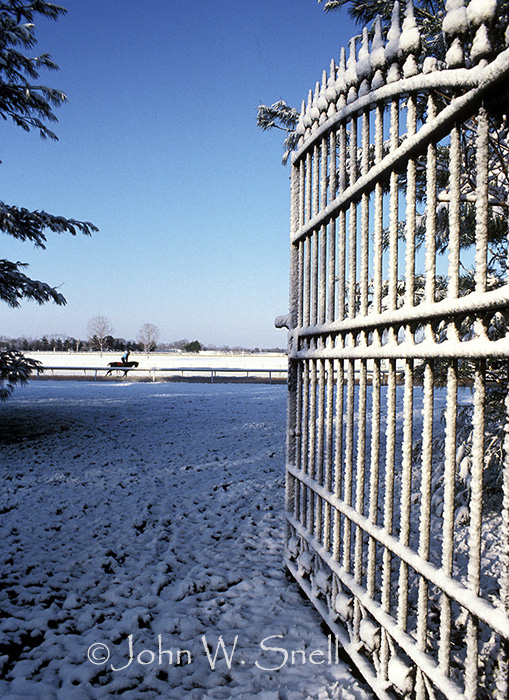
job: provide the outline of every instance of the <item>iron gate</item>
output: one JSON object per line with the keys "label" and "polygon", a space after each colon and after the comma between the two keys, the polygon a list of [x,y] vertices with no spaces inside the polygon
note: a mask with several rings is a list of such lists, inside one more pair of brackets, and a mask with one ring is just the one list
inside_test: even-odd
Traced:
{"label": "iron gate", "polygon": [[351,40],[348,61],[344,52],[303,106],[297,130],[300,140],[292,161],[292,210],[290,315],[279,324],[289,327],[289,379],[286,565],[380,698],[506,698],[508,694],[509,586],[509,490],[508,437],[504,441],[509,349],[509,286],[507,282],[508,150],[505,83],[509,76],[509,49],[493,52],[490,34],[496,8],[492,2],[449,0],[442,26],[448,50],[445,64],[420,54],[420,37],[410,3],[401,26],[397,2],[389,34],[383,39],[378,21],[373,32]]}

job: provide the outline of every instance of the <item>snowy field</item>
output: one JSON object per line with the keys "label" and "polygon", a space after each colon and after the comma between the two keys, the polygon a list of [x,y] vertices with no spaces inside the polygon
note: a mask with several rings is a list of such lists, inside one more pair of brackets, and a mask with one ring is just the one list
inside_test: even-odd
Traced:
{"label": "snowy field", "polygon": [[[168,353],[157,352],[153,354],[139,353],[130,353],[129,361],[138,362],[138,368],[129,370],[129,379],[142,379],[178,377],[210,377],[212,370],[216,372],[218,377],[258,377],[268,379],[271,371],[271,379],[286,379],[287,357],[285,353],[220,353],[209,351],[197,353],[178,352]],[[49,368],[40,376],[44,378],[91,378],[104,379],[110,362],[117,362],[121,360],[122,352],[77,352],[27,352],[28,356],[41,362],[43,367]],[[122,376],[121,371],[113,370],[112,379]]]}
{"label": "snowy field", "polygon": [[319,615],[302,599],[295,583],[286,579],[282,565],[286,386],[280,385],[57,382],[32,382],[0,408],[3,491],[0,500],[0,531],[3,568],[0,589],[0,696],[5,700],[74,700],[121,697],[125,700],[178,699],[294,700],[317,699],[367,700],[372,697],[336,656],[334,641],[321,631]]}
{"label": "snowy field", "polygon": [[[257,368],[270,370],[287,369],[287,355],[282,353],[250,353],[246,354],[234,353],[220,353],[209,351],[203,351],[199,353],[183,353],[179,352],[169,353],[159,352],[147,355],[146,353],[136,352],[130,353],[129,359],[139,362],[140,367],[151,368],[182,366],[188,367],[233,368],[239,367],[247,370]],[[40,361],[44,366],[65,366],[70,368],[85,366],[107,366],[109,362],[121,360],[122,352],[105,352],[101,354],[97,352],[49,352],[27,351],[28,356]]]}

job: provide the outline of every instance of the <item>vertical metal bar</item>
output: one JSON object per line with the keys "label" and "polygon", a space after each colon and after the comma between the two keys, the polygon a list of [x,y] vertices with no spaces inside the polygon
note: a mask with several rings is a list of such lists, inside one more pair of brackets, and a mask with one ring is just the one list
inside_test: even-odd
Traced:
{"label": "vertical metal bar", "polygon": [[[502,468],[502,537],[501,574],[500,597],[502,608],[509,616],[509,393],[507,391],[505,401],[505,425],[504,448],[504,458]],[[503,700],[509,696],[509,640],[501,640],[501,650],[499,656],[499,665],[497,683],[498,700]]]}
{"label": "vertical metal bar", "polygon": [[[341,497],[343,486],[343,429],[344,407],[344,361],[338,361],[337,366],[336,404],[335,419],[335,435],[334,458],[334,493],[337,498]],[[341,521],[339,512],[336,508],[334,512],[332,553],[335,561],[340,561],[341,529]]]}
{"label": "vertical metal bar", "polygon": [[[394,478],[396,435],[396,365],[395,360],[390,360],[388,364],[387,393],[386,455],[385,474],[384,513],[384,529],[387,533],[392,534],[393,528],[394,502]],[[390,614],[392,589],[391,583],[392,567],[392,556],[390,551],[386,546],[383,551],[382,572],[382,607],[384,612]],[[389,649],[387,636],[384,632],[382,636],[381,657],[381,667],[382,677],[386,680],[388,672]]]}
{"label": "vertical metal bar", "polygon": [[[320,259],[320,243],[321,233],[314,229],[311,234],[313,254],[311,293],[311,314],[310,321],[311,325],[315,325],[318,320],[318,311],[320,291],[319,285],[320,285],[319,267]],[[315,145],[313,152],[313,158],[312,215],[315,216],[319,213],[320,195],[320,150],[318,145]]]}
{"label": "vertical metal bar", "polygon": [[303,326],[309,326],[311,317],[311,295],[312,273],[312,241],[309,236],[305,241],[305,262],[304,285],[303,321]]}
{"label": "vertical metal bar", "polygon": [[[403,424],[402,464],[401,475],[400,516],[400,541],[405,545],[409,544],[410,536],[411,510],[412,466],[413,431],[413,361],[407,360],[405,364],[404,376],[405,380],[404,389]],[[398,625],[406,631],[407,627],[408,605],[408,566],[404,561],[400,561],[398,607]]]}
{"label": "vertical metal bar", "polygon": [[[356,489],[356,496],[355,509],[359,514],[364,515],[365,485],[366,441],[367,388],[367,365],[366,360],[360,360],[360,368],[358,392],[358,407],[357,411],[358,421],[357,448],[356,473],[355,487]],[[363,545],[364,539],[362,527],[356,526],[355,533],[354,573],[355,581],[361,585],[363,576]],[[361,611],[358,603],[356,603],[354,621],[354,638],[358,638],[359,627],[361,616]]]}
{"label": "vertical metal bar", "polygon": [[[474,383],[474,397],[471,486],[468,571],[467,576],[468,588],[478,595],[480,587],[482,508],[484,457],[485,404],[485,383],[486,361],[480,361],[476,367]],[[476,291],[481,293],[487,291],[487,254],[488,232],[488,173],[489,163],[488,120],[485,108],[481,107],[478,114],[478,125],[476,149],[477,186],[476,191],[476,228],[475,283]],[[467,656],[465,664],[465,687],[468,700],[474,700],[477,696],[478,634],[478,619],[469,614],[467,625]],[[481,318],[476,321],[476,330],[478,335],[486,335]]]}
{"label": "vertical metal bar", "polygon": [[[383,250],[382,246],[383,224],[383,192],[381,183],[377,182],[375,186],[374,213],[374,241],[373,248],[374,252],[373,259],[373,311],[376,314],[381,312],[382,286],[382,260]],[[383,106],[377,105],[375,113],[375,165],[381,161],[383,154]]]}
{"label": "vertical metal bar", "polygon": [[[396,364],[394,360],[389,360],[387,387],[387,412],[384,511],[384,529],[391,534],[393,527],[394,495],[395,446],[396,434]],[[389,256],[388,279],[388,308],[392,310],[397,309],[398,241],[399,212],[398,203],[398,174],[392,170],[390,174],[389,199]],[[392,588],[391,584],[392,568],[392,556],[390,551],[384,547],[382,566],[382,607],[385,612],[390,613]],[[390,147],[391,151],[395,150],[399,143],[399,98],[391,100],[390,115]],[[381,672],[384,679],[388,678],[389,642],[385,630],[382,635],[381,654]],[[396,343],[396,335],[392,326],[389,330],[389,343]]]}
{"label": "vertical metal bar", "polygon": [[[370,522],[377,523],[378,517],[380,458],[381,398],[381,367],[380,360],[373,360],[372,383],[371,444],[369,514]],[[381,182],[377,182],[375,186],[374,211],[373,275],[373,312],[376,314],[381,312],[382,286],[382,244],[383,222],[383,195]],[[368,557],[367,588],[369,596],[374,598],[377,589],[376,580],[377,567],[376,544],[374,539],[370,538],[368,542]],[[375,165],[381,161],[383,154],[383,109],[382,105],[377,105],[375,112]],[[378,330],[374,332],[373,343],[380,346],[380,334]]]}
{"label": "vertical metal bar", "polygon": [[[446,575],[453,576],[455,491],[456,453],[458,363],[453,360],[448,364],[447,379],[446,425],[444,475],[443,537],[442,550],[442,567]],[[454,125],[451,131],[449,154],[449,186],[450,194],[449,217],[448,298],[457,298],[459,293],[460,227],[460,169],[461,165],[460,136],[458,125]],[[447,676],[450,671],[451,624],[452,613],[451,602],[446,594],[442,594],[441,599],[440,630],[438,660],[441,668]],[[451,322],[448,327],[448,340],[459,342],[459,336],[455,323]]]}
{"label": "vertical metal bar", "polygon": [[[454,536],[454,513],[456,454],[457,406],[457,361],[451,361],[448,366],[447,385],[446,418],[445,458],[444,471],[444,495],[442,549],[442,569],[447,576],[452,576],[453,570]],[[449,675],[450,667],[451,623],[451,602],[446,594],[442,594],[441,603],[439,650],[439,664],[445,674]]]}
{"label": "vertical metal bar", "polygon": [[[432,461],[434,380],[433,364],[426,361],[424,373],[422,468],[421,477],[421,507],[419,529],[419,555],[424,559],[429,559],[430,539],[431,492]],[[425,288],[424,293],[426,303],[431,304],[435,302],[436,270],[436,210],[437,206],[436,143],[430,143],[427,150],[426,219],[425,246]],[[419,582],[417,621],[417,643],[420,649],[425,651],[427,646],[428,613],[428,581],[421,575]],[[422,674],[418,674],[416,690],[417,700],[425,700],[425,691]],[[428,101],[428,124],[436,117],[436,108],[434,96],[430,94]],[[430,342],[435,342],[434,333],[431,323],[425,323],[425,337]]]}
{"label": "vertical metal bar", "polygon": [[313,168],[313,162],[311,152],[309,152],[306,157],[306,162],[305,193],[305,201],[304,218],[307,223],[312,217],[312,190]]}
{"label": "vertical metal bar", "polygon": [[298,219],[299,227],[305,224],[306,220],[306,209],[307,183],[307,178],[306,159],[300,159],[298,163],[299,181],[299,190]]}
{"label": "vertical metal bar", "polygon": [[[317,471],[316,478],[319,484],[323,486],[324,471],[325,422],[326,418],[325,397],[326,374],[324,360],[318,360],[318,396],[316,461]],[[319,287],[317,317],[318,323],[325,324],[326,316],[328,291],[327,260],[327,226],[323,224],[320,228],[319,251]],[[322,137],[319,153],[320,165],[320,193],[319,204],[322,209],[327,205],[328,177],[328,137]],[[322,498],[317,495],[316,500],[316,509],[315,532],[319,541],[323,543],[325,535],[323,528],[324,516],[324,503]],[[323,336],[319,340],[319,345],[322,349],[325,344]]]}
{"label": "vertical metal bar", "polygon": [[[360,287],[360,311],[361,315],[367,315],[368,311],[368,285],[369,263],[369,194],[362,195],[361,210],[361,252]],[[369,153],[370,115],[369,110],[363,111],[362,124],[362,134],[361,167],[362,176],[368,173],[369,166]]]}
{"label": "vertical metal bar", "polygon": [[[478,596],[480,589],[481,548],[482,508],[484,457],[485,394],[485,381],[486,361],[478,361],[474,381],[474,409],[472,422],[473,426],[471,483],[470,512],[469,543],[469,553],[467,573],[467,584],[470,590]],[[465,694],[468,700],[475,700],[477,695],[478,655],[478,644],[479,626],[478,619],[470,613],[467,624],[467,633],[466,637],[467,653],[465,665]]]}
{"label": "vertical metal bar", "polygon": [[[295,453],[294,457],[296,466],[303,468],[303,456],[305,452],[303,444],[303,427],[304,421],[303,417],[304,393],[303,385],[305,380],[305,373],[302,361],[297,361],[292,374],[289,365],[288,380],[289,391],[292,379],[296,384],[295,389]],[[297,299],[296,327],[300,328],[304,325],[305,313],[306,283],[306,240],[301,240],[298,244],[298,260]],[[291,212],[295,219],[295,225],[297,229],[305,223],[306,197],[306,161],[302,158],[298,163],[293,165],[298,169],[295,175],[295,186],[299,188],[295,195],[295,209]],[[297,519],[304,524],[306,508],[306,494],[305,487],[299,480],[295,486],[295,495],[294,512]],[[298,350],[297,340],[290,335],[290,341],[293,345],[289,348],[289,352]],[[291,320],[291,326],[294,320],[294,309],[290,308]],[[294,222],[292,218],[292,226]]]}
{"label": "vertical metal bar", "polygon": [[[328,273],[328,287],[329,291],[328,300],[327,321],[332,322],[335,317],[336,285],[336,218],[329,223],[329,241],[328,252],[329,256]],[[332,129],[329,139],[329,196],[331,200],[335,197],[337,185],[337,168],[336,145],[336,131]]]}
{"label": "vertical metal bar", "polygon": [[475,232],[476,240],[475,267],[475,286],[476,292],[485,292],[487,288],[487,258],[488,236],[488,221],[489,217],[488,200],[489,137],[489,127],[486,109],[481,106],[478,116],[478,125],[476,151],[477,186],[476,191],[476,228]]}
{"label": "vertical metal bar", "polygon": [[[308,473],[311,479],[316,479],[316,474],[315,470],[316,464],[316,433],[317,411],[317,360],[309,360],[310,368],[309,405],[308,448]],[[308,528],[311,534],[315,534],[315,493],[311,487],[308,496]]]}
{"label": "vertical metal bar", "polygon": [[450,139],[449,160],[450,184],[449,225],[449,254],[448,277],[448,298],[457,298],[459,295],[459,271],[460,249],[460,178],[461,164],[460,135],[458,126],[455,124],[451,131]]}
{"label": "vertical metal bar", "polygon": [[[346,215],[343,209],[339,212],[339,218],[338,222],[339,226],[338,257],[338,301],[337,316],[339,320],[345,319],[346,300]],[[339,153],[339,193],[343,192],[346,187],[346,125],[342,122],[340,126]]]}
{"label": "vertical metal bar", "polygon": [[[298,362],[292,356],[294,350],[292,333],[299,323],[299,314],[302,285],[301,250],[301,244],[292,244],[290,252],[290,288],[289,303],[290,317],[288,343],[288,368],[287,389],[288,393],[287,410],[287,433],[286,452],[287,464],[296,465],[297,444],[299,431],[297,422],[298,418],[297,396],[298,386]],[[301,180],[300,173],[300,165],[293,164],[291,174],[291,219],[290,226],[292,235],[298,230],[301,218],[299,209]],[[297,511],[296,501],[298,485],[286,470],[285,504],[286,512],[296,515]],[[272,383],[272,374],[269,370],[269,382]],[[287,539],[291,535],[287,526]]]}
{"label": "vertical metal bar", "polygon": [[312,163],[313,174],[312,187],[312,217],[316,216],[320,209],[320,188],[321,184],[320,179],[320,148],[317,143],[313,148]]}
{"label": "vertical metal bar", "polygon": [[[425,299],[426,303],[434,303],[435,299],[436,250],[436,210],[437,206],[436,177],[436,144],[432,143],[428,145],[427,154],[427,160],[426,213],[425,252]],[[436,111],[435,100],[431,94],[428,100],[428,123],[436,117]],[[426,324],[426,335],[427,339],[433,341],[434,339],[433,331],[430,324]]]}
{"label": "vertical metal bar", "polygon": [[[322,225],[320,229],[320,273],[319,284],[318,307],[318,322],[322,324],[326,321],[327,300],[329,292],[328,290],[327,261],[327,229],[326,225]],[[321,144],[320,158],[321,170],[320,197],[321,207],[324,208],[327,204],[328,177],[327,162],[328,138],[324,137]]]}
{"label": "vertical metal bar", "polygon": [[[389,283],[388,296],[388,301],[389,309],[393,310],[397,308],[398,258],[398,234],[399,220],[398,196],[399,192],[398,187],[399,180],[398,175],[395,171],[391,171],[390,178],[390,208],[389,231],[389,262],[388,279]],[[391,104],[390,142],[391,151],[397,149],[399,142],[399,99],[392,99]]]}
{"label": "vertical metal bar", "polygon": [[[403,544],[408,545],[410,538],[412,474],[413,417],[414,369],[413,361],[406,360],[404,370],[403,440],[402,447],[402,465],[400,507],[400,539]],[[413,307],[415,300],[415,240],[416,218],[416,161],[412,157],[407,164],[406,214],[405,237],[406,250],[405,261],[405,304]],[[397,618],[399,626],[406,631],[408,619],[408,595],[409,577],[408,566],[401,560],[399,576],[399,598]],[[415,96],[409,95],[407,102],[407,135],[412,137],[416,132],[416,103]],[[405,339],[413,343],[413,330],[409,324],[405,330]]]}
{"label": "vertical metal bar", "polygon": [[[318,363],[318,387],[317,410],[317,428],[316,451],[316,481],[323,486],[324,470],[324,451],[325,429],[325,361],[321,359],[317,361]],[[316,500],[315,529],[317,540],[323,543],[323,533],[322,529],[323,523],[323,499],[317,495]]]}
{"label": "vertical metal bar", "polygon": [[[374,360],[373,364],[372,379],[372,401],[371,424],[371,443],[370,448],[371,452],[370,471],[369,516],[370,523],[377,524],[378,518],[378,496],[380,488],[379,480],[380,464],[380,416],[381,412],[380,397],[380,360]],[[376,591],[376,575],[377,571],[376,552],[376,542],[371,536],[368,541],[367,591],[369,596],[374,599]]]}
{"label": "vertical metal bar", "polygon": [[[332,486],[333,433],[334,409],[334,361],[329,358],[326,362],[326,424],[324,454],[324,484],[328,493],[331,492]],[[323,543],[325,548],[329,551],[331,543],[331,507],[329,503],[326,503],[324,517],[324,536]]]}
{"label": "vertical metal bar", "polygon": [[[292,167],[299,169],[295,175],[296,181],[295,186],[298,182],[298,195],[296,195],[296,205],[295,215],[296,219],[295,224],[298,228],[305,223],[305,218],[306,166],[305,161],[302,159]],[[305,252],[306,242],[301,240],[298,245],[299,257],[298,265],[299,275],[299,279],[297,321],[297,327],[302,327],[304,322],[305,276]],[[292,313],[292,308],[289,313]]]}
{"label": "vertical metal bar", "polygon": [[[352,505],[354,460],[354,424],[355,402],[355,360],[346,360],[347,388],[346,429],[344,472],[344,487],[343,500],[348,505]],[[353,318],[356,314],[357,288],[357,205],[354,201],[350,206],[349,213],[349,231],[348,244],[349,248],[348,263],[348,317]],[[355,115],[349,122],[350,127],[349,136],[349,153],[348,166],[349,186],[357,180],[357,119]],[[346,571],[350,572],[351,568],[352,522],[345,517],[343,529],[343,565]],[[353,344],[354,339],[352,334],[349,341]]]}
{"label": "vertical metal bar", "polygon": [[[357,205],[355,202],[350,205],[349,238],[348,277],[348,317],[352,318],[356,316],[357,292]],[[357,179],[357,120],[355,116],[350,122],[349,174],[350,176],[349,184],[352,185]]]}
{"label": "vertical metal bar", "polygon": [[298,256],[299,258],[298,262],[299,276],[299,290],[297,314],[297,323],[296,327],[302,328],[304,321],[304,309],[305,287],[305,283],[304,279],[305,275],[305,248],[306,244],[305,241],[299,241],[298,246]]}
{"label": "vertical metal bar", "polygon": [[[339,361],[337,370],[336,407],[336,422],[334,472],[334,494],[341,499],[345,481],[343,451],[344,453],[344,403],[345,361]],[[346,216],[344,209],[340,209],[338,220],[338,269],[337,316],[338,320],[344,320],[346,312],[346,241],[347,237]],[[340,194],[347,188],[347,133],[346,124],[343,120],[339,126],[339,164],[338,171],[339,175],[338,190]],[[334,512],[332,549],[334,559],[339,562],[342,548],[344,553],[344,544],[341,535],[341,515],[336,508]],[[344,343],[343,336],[337,342]]]}
{"label": "vertical metal bar", "polygon": [[[302,456],[303,452],[302,439],[302,427],[303,423],[302,419],[303,411],[303,377],[302,362],[297,362],[295,374],[296,388],[296,406],[295,429],[295,464],[297,468],[302,468]],[[302,502],[305,500],[304,487],[299,480],[295,487],[295,504],[294,513],[297,520],[304,522]],[[290,372],[287,380],[290,381]]]}
{"label": "vertical metal bar", "polygon": [[[346,423],[344,474],[344,487],[343,500],[348,505],[352,505],[352,487],[354,455],[354,406],[355,384],[355,360],[346,360],[347,388]],[[350,573],[351,561],[351,521],[345,517],[343,537],[344,548],[343,553],[343,564],[346,571]]]}
{"label": "vertical metal bar", "polygon": [[[426,362],[424,373],[423,400],[423,431],[421,477],[421,494],[419,532],[419,556],[428,561],[430,548],[431,485],[433,448],[433,429],[434,377],[431,363]],[[417,627],[417,642],[420,649],[424,651],[427,645],[428,593],[428,582],[422,575],[419,580]]]}
{"label": "vertical metal bar", "polygon": [[319,239],[317,231],[313,231],[310,239],[312,260],[310,286],[311,290],[310,309],[310,325],[316,325],[318,318],[318,297],[319,293],[318,289],[319,281]]}
{"label": "vertical metal bar", "polygon": [[[414,158],[410,158],[407,167],[406,215],[406,234],[405,238],[406,248],[405,273],[405,303],[409,306],[413,306],[415,302],[415,241],[416,219],[416,162]],[[408,138],[416,133],[416,101],[414,96],[409,96],[407,102],[407,132]],[[406,332],[410,335],[409,327]]]}
{"label": "vertical metal bar", "polygon": [[[308,454],[309,448],[308,444],[309,438],[309,360],[304,360],[302,364],[301,376],[302,386],[302,402],[301,425],[302,438],[301,439],[301,469],[306,475],[308,472]],[[309,496],[307,487],[303,485],[301,503],[301,521],[307,527],[309,526],[308,513],[308,504]]]}

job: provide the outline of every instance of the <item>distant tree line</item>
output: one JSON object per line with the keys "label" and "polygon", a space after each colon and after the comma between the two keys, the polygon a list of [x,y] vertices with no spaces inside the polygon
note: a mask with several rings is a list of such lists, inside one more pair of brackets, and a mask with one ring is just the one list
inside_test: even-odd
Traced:
{"label": "distant tree line", "polygon": [[[36,338],[0,336],[0,351],[16,351],[25,352],[30,351],[53,352],[93,352],[102,350],[98,339],[94,337],[86,339],[81,339],[63,334],[55,335],[48,335]],[[211,351],[235,353],[286,352],[281,348],[247,348],[240,346],[225,346],[205,345],[197,340],[184,339],[166,343],[158,343],[148,351],[179,351],[190,352]],[[127,350],[131,352],[147,352],[146,346],[140,340],[127,340],[123,338],[107,335],[102,340],[102,347],[103,351],[123,352]]]}
{"label": "distant tree line", "polygon": [[[97,351],[101,349],[98,340],[93,338],[84,340],[64,335],[46,335],[40,338],[29,338],[23,337],[11,338],[4,336],[0,336],[0,350],[13,351],[18,350],[23,352],[28,351],[84,352]],[[123,352],[127,350],[134,352],[143,350],[141,343],[111,336],[107,336],[103,340],[103,349],[106,350]]]}

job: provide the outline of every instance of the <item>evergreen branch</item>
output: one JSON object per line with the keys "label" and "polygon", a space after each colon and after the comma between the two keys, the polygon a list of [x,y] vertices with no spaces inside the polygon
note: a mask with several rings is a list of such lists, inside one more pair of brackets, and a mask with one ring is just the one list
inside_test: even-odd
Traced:
{"label": "evergreen branch", "polygon": [[8,399],[17,384],[26,385],[28,378],[34,370],[42,371],[42,366],[40,361],[31,358],[27,358],[21,353],[17,351],[0,351],[0,400],[4,401]]}
{"label": "evergreen branch", "polygon": [[44,211],[33,211],[6,204],[0,201],[0,231],[20,240],[33,242],[36,247],[45,249],[46,237],[43,231],[47,229],[55,233],[62,233],[66,232],[75,235],[79,232],[88,235],[98,230],[96,226],[89,222],[83,222],[48,213]]}
{"label": "evergreen branch", "polygon": [[20,300],[24,298],[33,300],[40,304],[52,301],[59,305],[66,305],[66,300],[57,290],[46,283],[37,280],[33,280],[21,272],[20,268],[27,267],[25,263],[16,262],[16,263],[6,260],[0,260],[0,300],[4,301],[11,307],[15,308],[20,306]]}

